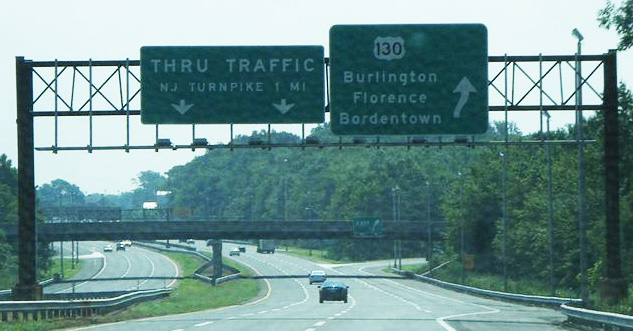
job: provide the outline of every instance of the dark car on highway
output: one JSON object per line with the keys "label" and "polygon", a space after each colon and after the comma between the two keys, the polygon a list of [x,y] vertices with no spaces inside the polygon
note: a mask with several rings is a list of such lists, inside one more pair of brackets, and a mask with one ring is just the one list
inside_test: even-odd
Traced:
{"label": "dark car on highway", "polygon": [[341,282],[325,281],[319,288],[319,302],[322,303],[325,301],[342,301],[347,304],[348,288],[350,287]]}

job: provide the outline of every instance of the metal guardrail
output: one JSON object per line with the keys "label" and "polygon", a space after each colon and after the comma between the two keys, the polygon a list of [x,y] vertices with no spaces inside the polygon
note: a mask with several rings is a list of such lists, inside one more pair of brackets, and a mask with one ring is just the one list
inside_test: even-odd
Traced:
{"label": "metal guardrail", "polygon": [[581,299],[551,297],[516,294],[485,290],[476,288],[442,281],[432,278],[415,274],[397,269],[393,269],[394,273],[405,275],[410,278],[426,282],[441,287],[449,289],[483,296],[526,304],[530,304],[557,308],[568,317],[568,321],[574,324],[584,325],[612,330],[633,330],[633,316],[597,311],[581,308],[574,307],[569,304],[583,304]]}
{"label": "metal guardrail", "polygon": [[565,304],[562,304],[560,308],[563,314],[567,315],[569,321],[575,324],[579,324],[597,327],[607,330],[633,330],[633,316],[604,312],[595,311],[582,308],[573,307]]}
{"label": "metal guardrail", "polygon": [[416,275],[410,272],[406,272],[398,269],[393,269],[395,273],[400,274],[444,288],[484,296],[516,302],[520,303],[531,304],[556,308],[563,304],[572,302],[578,304],[582,303],[582,299],[564,298],[539,296],[508,293],[496,291],[486,290],[468,286],[446,282],[425,276],[420,275]]}
{"label": "metal guardrail", "polygon": [[171,288],[154,290],[140,291],[121,295],[113,298],[103,299],[79,300],[54,300],[32,301],[0,301],[0,317],[2,322],[11,322],[26,321],[30,319],[36,321],[42,319],[65,317],[83,317],[106,314],[110,312],[122,309],[136,303],[143,301],[152,300],[168,296],[172,290]]}

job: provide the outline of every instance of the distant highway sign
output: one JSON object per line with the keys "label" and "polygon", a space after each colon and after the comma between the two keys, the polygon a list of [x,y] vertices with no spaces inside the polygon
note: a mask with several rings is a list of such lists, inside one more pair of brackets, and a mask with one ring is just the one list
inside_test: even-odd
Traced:
{"label": "distant highway sign", "polygon": [[293,46],[157,47],[141,47],[141,119],[144,124],[207,124],[304,123],[324,123],[324,51],[322,46]]}
{"label": "distant highway sign", "polygon": [[356,218],[353,222],[353,233],[354,237],[380,237],[384,236],[384,232],[383,225],[381,220],[377,218]]}
{"label": "distant highway sign", "polygon": [[444,25],[335,25],[330,30],[331,100],[331,120],[333,133],[340,134],[473,134],[484,133],[488,126],[488,78],[487,31],[485,26],[480,24],[448,24]]}

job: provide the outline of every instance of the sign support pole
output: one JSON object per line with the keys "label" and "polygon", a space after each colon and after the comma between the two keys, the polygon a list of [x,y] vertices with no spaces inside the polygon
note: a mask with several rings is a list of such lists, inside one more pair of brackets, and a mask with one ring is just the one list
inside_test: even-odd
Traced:
{"label": "sign support pole", "polygon": [[36,278],[37,264],[36,260],[37,246],[35,207],[34,162],[34,133],[32,112],[33,108],[33,88],[32,69],[23,57],[16,57],[17,114],[18,138],[18,233],[19,240],[18,247],[18,282],[11,291],[13,300],[27,301],[42,300],[42,288],[38,283]]}
{"label": "sign support pole", "polygon": [[604,64],[604,138],[605,195],[606,241],[606,276],[603,280],[603,295],[606,300],[614,303],[627,296],[627,285],[622,275],[620,248],[620,227],[619,204],[619,176],[618,117],[618,93],[616,63],[616,50],[611,50],[605,55]]}

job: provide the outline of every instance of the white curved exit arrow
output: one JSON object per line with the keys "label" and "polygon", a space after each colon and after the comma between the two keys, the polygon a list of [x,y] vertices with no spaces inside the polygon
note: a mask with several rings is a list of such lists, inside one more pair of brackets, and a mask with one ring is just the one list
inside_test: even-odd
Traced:
{"label": "white curved exit arrow", "polygon": [[464,106],[468,100],[470,93],[476,93],[477,91],[468,79],[467,77],[463,77],[456,87],[453,91],[453,93],[460,93],[460,97],[454,110],[453,114],[453,118],[460,118],[461,112]]}

